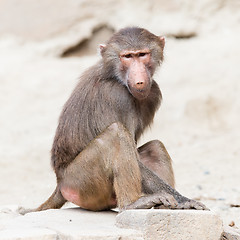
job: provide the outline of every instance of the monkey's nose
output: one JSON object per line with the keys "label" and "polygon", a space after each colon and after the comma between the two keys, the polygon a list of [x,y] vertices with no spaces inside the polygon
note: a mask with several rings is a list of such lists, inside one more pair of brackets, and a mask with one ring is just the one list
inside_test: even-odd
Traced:
{"label": "monkey's nose", "polygon": [[146,85],[146,82],[142,81],[138,81],[135,83],[135,87],[137,90],[141,90],[145,89]]}

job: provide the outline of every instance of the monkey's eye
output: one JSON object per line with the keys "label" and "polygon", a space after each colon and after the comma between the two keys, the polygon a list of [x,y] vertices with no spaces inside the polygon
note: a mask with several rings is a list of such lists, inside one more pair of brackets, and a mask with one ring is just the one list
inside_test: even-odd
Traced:
{"label": "monkey's eye", "polygon": [[147,53],[143,52],[141,53],[139,53],[139,57],[143,57],[147,55]]}
{"label": "monkey's eye", "polygon": [[133,56],[131,54],[127,54],[123,56],[126,58],[131,58]]}

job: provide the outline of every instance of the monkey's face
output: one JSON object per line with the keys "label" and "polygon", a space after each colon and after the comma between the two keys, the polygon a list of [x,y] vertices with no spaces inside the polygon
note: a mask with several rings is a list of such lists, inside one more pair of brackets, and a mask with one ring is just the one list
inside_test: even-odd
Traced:
{"label": "monkey's face", "polygon": [[107,73],[107,77],[117,79],[119,82],[127,87],[129,91],[136,99],[141,100],[147,98],[150,92],[152,84],[152,77],[157,66],[159,66],[163,59],[163,52],[165,41],[164,37],[159,37],[141,28],[126,28],[114,34],[110,39],[106,45],[100,45],[101,54],[103,58],[104,66]]}
{"label": "monkey's face", "polygon": [[152,82],[153,69],[152,68],[151,53],[149,49],[145,48],[146,49],[138,50],[125,50],[121,51],[119,56],[120,60],[120,65],[121,79],[125,86],[126,85],[132,95],[139,100],[144,99],[148,96],[151,88]]}

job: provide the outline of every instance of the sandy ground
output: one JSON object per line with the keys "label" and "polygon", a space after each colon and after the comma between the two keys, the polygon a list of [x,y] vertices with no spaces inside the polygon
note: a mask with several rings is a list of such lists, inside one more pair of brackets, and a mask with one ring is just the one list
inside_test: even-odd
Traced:
{"label": "sandy ground", "polygon": [[[198,199],[222,216],[224,223],[229,224],[232,220],[240,229],[240,207],[230,207],[231,204],[240,204],[240,169],[239,158],[240,152],[239,143],[240,101],[239,97],[240,87],[239,49],[240,35],[236,35],[234,31],[224,30],[211,35],[183,40],[168,39],[165,54],[165,62],[155,78],[160,85],[163,95],[163,102],[152,127],[142,138],[141,143],[157,138],[163,141],[173,159],[177,185],[177,190],[189,197]],[[0,181],[0,205],[19,205],[27,207],[34,207],[40,204],[51,194],[55,187],[55,176],[50,165],[50,150],[61,108],[77,82],[78,77],[83,70],[97,61],[98,56],[93,56],[77,58],[53,58],[39,53],[39,46],[35,44],[25,44],[14,39],[5,38],[0,41]]]}

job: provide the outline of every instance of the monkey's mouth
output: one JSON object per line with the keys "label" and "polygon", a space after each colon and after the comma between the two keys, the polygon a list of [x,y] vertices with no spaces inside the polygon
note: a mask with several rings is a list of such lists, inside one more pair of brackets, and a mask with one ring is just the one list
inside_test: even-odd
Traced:
{"label": "monkey's mouth", "polygon": [[133,97],[139,100],[141,100],[146,99],[149,95],[150,91],[150,87],[143,89],[129,88],[130,93],[134,96]]}

